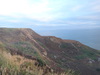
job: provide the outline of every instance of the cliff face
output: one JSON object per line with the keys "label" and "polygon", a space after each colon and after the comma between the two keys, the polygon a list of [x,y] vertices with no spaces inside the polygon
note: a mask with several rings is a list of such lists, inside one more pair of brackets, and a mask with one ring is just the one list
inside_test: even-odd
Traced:
{"label": "cliff face", "polygon": [[[19,55],[28,59],[32,60],[36,60],[37,62],[41,62],[42,60],[42,64],[40,65],[44,66],[44,65],[49,67],[51,70],[51,68],[56,72],[61,72],[59,73],[66,71],[68,69],[69,69],[73,70],[77,72],[81,75],[100,75],[100,52],[82,44],[80,42],[72,40],[65,40],[52,36],[41,36],[34,32],[33,30],[25,28],[0,28],[0,42],[6,50],[8,52],[13,56],[15,55]],[[1,51],[3,50],[1,47]]]}

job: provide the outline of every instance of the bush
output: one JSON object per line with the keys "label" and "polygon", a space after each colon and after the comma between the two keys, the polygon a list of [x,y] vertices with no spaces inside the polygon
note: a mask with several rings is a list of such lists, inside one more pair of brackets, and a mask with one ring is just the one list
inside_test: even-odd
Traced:
{"label": "bush", "polygon": [[37,65],[42,67],[46,65],[44,61],[40,59],[38,59],[36,60],[40,63]]}
{"label": "bush", "polygon": [[100,68],[98,68],[95,70],[100,72]]}

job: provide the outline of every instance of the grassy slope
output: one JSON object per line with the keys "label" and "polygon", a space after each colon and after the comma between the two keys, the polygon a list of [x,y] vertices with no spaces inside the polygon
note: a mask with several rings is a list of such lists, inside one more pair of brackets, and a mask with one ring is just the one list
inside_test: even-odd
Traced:
{"label": "grassy slope", "polygon": [[[22,52],[22,56],[24,54],[32,56],[39,59],[38,62],[42,62],[42,64],[45,63],[51,65],[51,67],[55,68],[56,66],[60,68],[62,68],[66,70],[68,68],[85,72],[85,68],[87,70],[89,69],[87,69],[89,66],[90,71],[91,66],[92,68],[96,67],[93,71],[95,71],[97,68],[97,66],[95,63],[90,64],[86,61],[88,60],[88,62],[91,58],[93,61],[97,61],[99,56],[100,56],[100,52],[97,51],[84,45],[80,45],[82,44],[75,42],[77,41],[73,42],[73,41],[71,42],[67,40],[65,43],[65,40],[60,39],[55,37],[42,37],[39,35],[38,35],[31,30],[29,29],[3,29],[1,30],[0,28],[0,30],[2,33],[0,35],[1,35],[0,39],[3,43],[5,45],[4,49],[5,47],[8,51],[13,50],[17,51]],[[45,51],[47,52],[47,56],[46,56],[42,53]],[[36,68],[36,70],[38,71],[37,69],[41,69],[40,68]],[[20,60],[19,57],[18,60]],[[3,50],[2,47],[1,49]],[[85,60],[85,64],[84,62]],[[29,61],[28,63],[30,63]],[[33,63],[32,65],[34,65]],[[18,70],[20,70],[19,68]],[[88,71],[86,71],[88,72],[90,72]],[[66,75],[65,73],[64,75]],[[8,57],[8,54],[7,55]],[[20,69],[20,66],[19,67]]]}
{"label": "grassy slope", "polygon": [[28,59],[22,56],[18,55],[11,55],[9,51],[7,50],[6,49],[3,44],[4,43],[0,42],[0,74],[5,75],[74,75],[74,72],[70,70],[69,70],[65,73],[60,74],[52,72],[54,71],[49,68],[40,64],[42,62],[40,61],[39,61]]}
{"label": "grassy slope", "polygon": [[[100,57],[100,51],[98,51],[89,47],[86,46],[76,41],[68,40],[67,41],[59,39],[60,38],[52,37],[45,37],[44,40],[45,42],[40,41],[49,49],[47,49],[48,57],[52,59],[52,60],[56,62],[56,65],[63,69],[70,68],[83,73],[81,74],[84,75],[95,75],[97,72],[97,68],[99,68],[100,67],[99,63],[100,65],[100,62],[98,62],[98,58]],[[99,71],[98,74],[99,75]]]}

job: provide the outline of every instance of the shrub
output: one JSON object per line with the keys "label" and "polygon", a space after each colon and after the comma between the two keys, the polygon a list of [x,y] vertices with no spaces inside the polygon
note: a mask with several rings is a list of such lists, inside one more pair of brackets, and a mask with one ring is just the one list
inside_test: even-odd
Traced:
{"label": "shrub", "polygon": [[46,65],[44,61],[40,59],[38,59],[36,60],[40,63],[37,65],[42,67]]}
{"label": "shrub", "polygon": [[95,70],[100,72],[100,68],[98,68]]}

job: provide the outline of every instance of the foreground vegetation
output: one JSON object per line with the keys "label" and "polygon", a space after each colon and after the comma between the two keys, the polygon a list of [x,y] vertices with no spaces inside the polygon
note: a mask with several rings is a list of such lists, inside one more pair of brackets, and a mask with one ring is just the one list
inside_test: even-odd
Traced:
{"label": "foreground vegetation", "polygon": [[53,71],[53,69],[48,68],[45,64],[44,66],[44,62],[42,62],[39,58],[37,61],[35,60],[28,59],[19,55],[12,55],[8,52],[7,51],[3,46],[1,42],[0,44],[0,75],[75,75],[75,72],[71,70],[67,70],[67,71],[63,73],[58,73]]}
{"label": "foreground vegetation", "polygon": [[[60,73],[62,74],[56,73],[54,73],[53,70],[50,69],[45,66],[42,66],[42,67],[38,65],[35,64],[35,61],[29,60],[28,59],[22,60],[22,57],[20,58],[17,57],[18,60],[14,63],[13,64],[14,61],[9,60],[4,57],[0,55],[0,75],[74,75],[74,71],[71,70],[67,70],[66,73]],[[20,63],[21,62],[23,62],[23,63],[20,64]],[[19,62],[19,59],[20,61],[20,62]]]}

